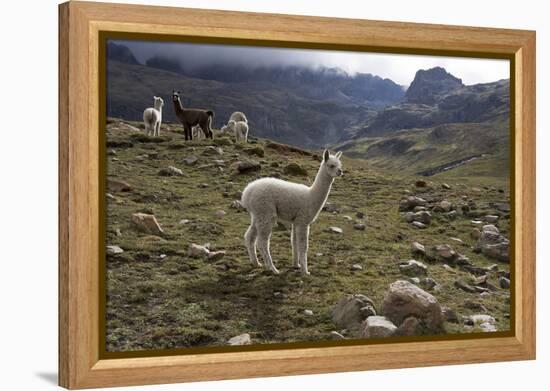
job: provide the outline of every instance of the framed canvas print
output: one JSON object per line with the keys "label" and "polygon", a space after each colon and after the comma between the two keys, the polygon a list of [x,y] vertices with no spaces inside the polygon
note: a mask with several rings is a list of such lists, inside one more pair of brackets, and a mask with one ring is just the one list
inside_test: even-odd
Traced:
{"label": "framed canvas print", "polygon": [[60,386],[84,388],[529,359],[535,358],[535,32],[529,31],[78,2],[60,4],[60,256],[60,341],[59,356]]}

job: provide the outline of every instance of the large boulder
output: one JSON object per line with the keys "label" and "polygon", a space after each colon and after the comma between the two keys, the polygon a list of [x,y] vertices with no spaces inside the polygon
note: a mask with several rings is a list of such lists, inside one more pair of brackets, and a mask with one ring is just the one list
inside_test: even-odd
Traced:
{"label": "large boulder", "polygon": [[481,252],[486,256],[504,262],[508,262],[510,258],[509,251],[509,240],[500,233],[497,227],[489,224],[483,226],[480,237],[474,247],[474,251]]}
{"label": "large boulder", "polygon": [[395,325],[399,326],[408,317],[413,316],[419,320],[423,329],[429,332],[441,332],[443,320],[440,304],[434,296],[411,283],[403,280],[398,280],[390,285],[382,303],[381,314],[391,320]]}
{"label": "large boulder", "polygon": [[358,330],[365,319],[370,316],[376,315],[376,313],[373,301],[366,296],[361,294],[349,294],[342,297],[336,305],[332,308],[331,314],[334,324],[341,328],[344,328],[350,330]]}

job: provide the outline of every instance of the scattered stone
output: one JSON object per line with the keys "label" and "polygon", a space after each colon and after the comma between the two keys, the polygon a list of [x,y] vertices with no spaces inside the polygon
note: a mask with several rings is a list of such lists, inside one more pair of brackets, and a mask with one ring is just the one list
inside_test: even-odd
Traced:
{"label": "scattered stone", "polygon": [[376,315],[374,304],[367,296],[360,294],[349,294],[342,297],[339,301],[333,308],[331,312],[332,320],[334,324],[341,328],[345,328],[351,330],[358,330],[364,320],[369,316]]}
{"label": "scattered stone", "polygon": [[442,315],[445,321],[453,323],[457,323],[458,321],[458,317],[455,311],[449,307],[445,306],[441,308],[442,310]]}
{"label": "scattered stone", "polygon": [[399,280],[391,284],[384,298],[381,309],[381,314],[387,317],[396,325],[400,325],[407,317],[412,316],[416,317],[428,331],[435,332],[441,330],[443,319],[441,312],[441,308],[436,298],[429,293],[407,281]]}
{"label": "scattered stone", "polygon": [[223,149],[220,147],[208,146],[207,145],[202,153],[202,155],[210,156],[217,155],[223,155]]}
{"label": "scattered stone", "polygon": [[344,231],[340,228],[335,226],[330,226],[332,227],[328,227],[327,232],[335,233],[340,234],[344,233],[342,232]]}
{"label": "scattered stone", "polygon": [[452,261],[456,260],[457,256],[457,254],[451,246],[447,244],[442,244],[434,247],[435,254],[440,258],[444,260],[445,261]]}
{"label": "scattered stone", "polygon": [[210,253],[209,248],[208,250],[207,246],[199,245],[193,243],[189,245],[188,252],[188,256],[193,258],[208,257]]}
{"label": "scattered stone", "polygon": [[413,225],[414,227],[419,229],[423,229],[427,228],[427,225],[421,222],[417,221],[413,221],[412,223],[412,227]]}
{"label": "scattered stone", "polygon": [[443,200],[437,204],[438,209],[444,212],[448,212],[451,211],[452,207],[452,205],[449,201],[445,200]]}
{"label": "scattered stone", "polygon": [[303,311],[304,315],[309,316],[313,316],[314,314],[312,310],[307,309]]}
{"label": "scattered stone", "polygon": [[179,222],[180,225],[184,225],[190,222],[190,220],[188,219],[181,219]]}
{"label": "scattered stone", "polygon": [[498,278],[499,284],[499,286],[503,289],[509,289],[510,287],[510,280],[507,278],[503,276],[502,276]]}
{"label": "scattered stone", "polygon": [[415,186],[419,188],[425,188],[427,186],[427,182],[423,180],[418,180],[415,182]]}
{"label": "scattered stone", "polygon": [[332,340],[342,340],[346,339],[343,335],[336,331],[331,331],[330,335]]}
{"label": "scattered stone", "polygon": [[122,232],[118,227],[115,231],[116,236],[118,236],[118,237],[122,236]]}
{"label": "scattered stone", "polygon": [[106,193],[106,197],[107,199],[115,201],[116,199],[116,197],[115,197],[111,194],[110,193]]}
{"label": "scattered stone", "polygon": [[366,225],[362,223],[357,223],[354,225],[354,229],[361,231],[364,231],[366,229]]}
{"label": "scattered stone", "polygon": [[477,228],[473,228],[473,229],[470,234],[471,238],[475,240],[478,240],[481,236],[481,231]]}
{"label": "scattered stone", "polygon": [[449,240],[453,241],[459,244],[464,245],[464,242],[459,238],[454,237],[450,237]]}
{"label": "scattered stone", "polygon": [[486,215],[485,217],[484,215],[484,220],[489,223],[495,223],[499,220],[499,216],[495,215]]}
{"label": "scattered stone", "polygon": [[396,332],[397,328],[390,320],[383,316],[369,316],[364,322],[361,326],[361,330],[360,335],[361,338],[383,338],[391,336]]}
{"label": "scattered stone", "polygon": [[226,216],[226,212],[223,210],[219,210],[215,211],[215,216],[218,218],[222,218]]}
{"label": "scattered stone", "polygon": [[322,209],[324,211],[331,213],[338,213],[340,212],[340,208],[339,206],[335,204],[330,202],[326,202]]}
{"label": "scattered stone", "polygon": [[418,206],[425,206],[427,202],[425,199],[415,196],[408,196],[408,197],[400,202],[399,209],[400,211],[404,211],[411,210]]}
{"label": "scattered stone", "polygon": [[474,310],[478,311],[487,312],[487,310],[483,304],[469,300],[465,300],[464,302],[464,306],[465,308]]}
{"label": "scattered stone", "polygon": [[240,335],[233,337],[227,341],[227,344],[233,346],[247,345],[251,344],[251,338],[249,334],[245,333]]}
{"label": "scattered stone", "polygon": [[431,278],[427,277],[428,278],[425,278],[420,281],[420,285],[421,285],[423,289],[430,290],[432,290],[439,286],[438,285],[436,281]]}
{"label": "scattered stone", "polygon": [[464,292],[472,293],[476,293],[477,291],[475,288],[468,284],[460,280],[456,280],[454,283],[454,286],[459,289],[466,291]]}
{"label": "scattered stone", "polygon": [[454,273],[452,274],[456,274],[456,270],[452,268],[452,267],[447,264],[443,264],[443,268],[449,272]]}
{"label": "scattered stone", "polygon": [[114,192],[129,192],[133,190],[132,186],[128,183],[124,181],[116,180],[112,179],[108,179],[107,183],[107,187],[113,191]]}
{"label": "scattered stone", "polygon": [[108,245],[107,248],[107,254],[110,255],[116,255],[121,254],[125,251],[122,248],[116,245]]}
{"label": "scattered stone", "polygon": [[482,226],[482,231],[485,232],[492,232],[498,234],[500,234],[500,232],[498,228],[495,225],[489,224]]}
{"label": "scattered stone", "polygon": [[295,162],[291,162],[284,167],[283,172],[283,173],[288,175],[303,176],[307,176],[308,174],[307,170],[297,163]]}
{"label": "scattered stone", "polygon": [[496,321],[495,318],[489,315],[483,314],[475,314],[477,315],[472,315],[468,318],[465,320],[471,325],[480,325],[484,323],[491,324],[495,325]]}
{"label": "scattered stone", "polygon": [[420,283],[420,279],[417,277],[412,277],[408,279],[410,280],[409,281],[415,284],[415,285],[419,285]]}
{"label": "scattered stone", "polygon": [[413,221],[420,222],[427,225],[430,224],[431,220],[431,216],[430,212],[426,211],[420,211],[413,214]]}
{"label": "scattered stone", "polygon": [[407,263],[399,265],[399,270],[404,274],[409,276],[413,276],[426,275],[427,273],[427,266],[424,264],[418,261],[414,260],[409,260]]}
{"label": "scattered stone", "polygon": [[151,214],[139,213],[135,213],[131,215],[131,220],[136,227],[143,232],[153,235],[162,235],[164,232],[160,226],[155,216]]}
{"label": "scattered stone", "polygon": [[494,332],[498,331],[495,325],[488,323],[481,323],[479,326],[482,332]]}
{"label": "scattered stone", "polygon": [[193,155],[184,159],[184,163],[189,166],[193,166],[194,165],[198,162],[199,158],[197,156]]}
{"label": "scattered stone", "polygon": [[411,249],[413,253],[425,255],[426,251],[425,252],[425,247],[421,244],[417,242],[413,242],[411,245]]}
{"label": "scattered stone", "polygon": [[353,264],[351,267],[352,270],[363,270],[363,267],[359,264]]}
{"label": "scattered stone", "polygon": [[451,186],[446,183],[442,183],[442,188],[447,190],[451,189]]}
{"label": "scattered stone", "polygon": [[358,212],[357,211],[356,216],[359,219],[363,219],[365,216],[366,215],[362,212]]}
{"label": "scattered stone", "polygon": [[225,167],[225,165],[226,165],[224,160],[217,159],[213,159],[212,161],[215,166],[220,167]]}
{"label": "scattered stone", "polygon": [[158,174],[158,175],[163,176],[183,176],[183,171],[173,166],[169,166],[169,167],[161,169]]}
{"label": "scattered stone", "polygon": [[230,206],[232,209],[243,210],[245,209],[241,202],[242,201],[237,200],[233,200]]}
{"label": "scattered stone", "polygon": [[261,165],[259,162],[253,161],[243,160],[245,161],[238,161],[234,163],[231,167],[234,172],[238,174],[244,174],[252,172],[260,171],[261,169]]}
{"label": "scattered stone", "polygon": [[112,156],[117,155],[117,154],[116,150],[112,149],[110,149],[107,151],[107,155]]}
{"label": "scattered stone", "polygon": [[208,255],[208,260],[215,262],[216,261],[220,260],[225,256],[226,252],[224,251],[209,251],[207,257]]}
{"label": "scattered stone", "polygon": [[416,335],[421,334],[421,325],[419,320],[415,316],[410,316],[405,319],[399,327],[395,333],[396,335],[403,336],[412,336]]}

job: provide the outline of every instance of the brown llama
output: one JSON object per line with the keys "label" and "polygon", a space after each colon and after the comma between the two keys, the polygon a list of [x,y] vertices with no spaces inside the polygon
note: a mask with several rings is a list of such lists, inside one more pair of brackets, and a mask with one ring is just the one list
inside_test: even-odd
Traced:
{"label": "brown llama", "polygon": [[184,128],[185,140],[193,140],[192,128],[198,124],[207,138],[213,138],[213,133],[211,127],[211,123],[214,116],[214,112],[210,110],[196,109],[186,109],[182,107],[180,96],[181,92],[179,91],[173,90],[172,96],[173,100],[174,108],[177,117],[181,122]]}

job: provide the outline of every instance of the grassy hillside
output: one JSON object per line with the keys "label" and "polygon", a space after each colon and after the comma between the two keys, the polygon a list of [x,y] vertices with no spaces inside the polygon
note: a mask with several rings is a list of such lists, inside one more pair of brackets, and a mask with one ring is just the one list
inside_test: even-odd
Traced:
{"label": "grassy hillside", "polygon": [[[409,277],[402,275],[397,265],[412,258],[427,263],[429,276],[440,286],[431,292],[441,304],[452,308],[459,316],[458,323],[445,322],[445,333],[460,333],[480,331],[462,322],[461,316],[486,313],[496,318],[498,330],[509,330],[509,290],[498,287],[498,276],[509,271],[508,263],[498,263],[497,269],[488,273],[488,282],[497,288],[489,294],[470,293],[455,287],[457,279],[475,285],[475,276],[458,267],[447,268],[441,261],[429,261],[411,252],[411,242],[418,241],[427,247],[446,243],[469,258],[473,266],[488,267],[496,262],[472,250],[472,217],[459,213],[453,220],[435,212],[431,225],[421,231],[404,221],[398,210],[400,199],[415,193],[433,203],[445,199],[456,205],[468,201],[475,203],[480,214],[500,214],[499,230],[509,237],[509,215],[495,209],[495,204],[509,204],[509,187],[504,177],[494,176],[488,185],[484,178],[469,177],[466,183],[456,169],[430,178],[426,187],[415,187],[418,177],[399,169],[393,174],[377,169],[367,160],[351,158],[353,149],[347,149],[343,158],[344,177],[336,179],[328,200],[338,211],[323,211],[311,228],[309,259],[311,276],[305,277],[292,269],[289,230],[281,226],[274,230],[271,246],[274,262],[282,274],[276,276],[250,265],[242,239],[250,220],[247,212],[231,207],[248,182],[258,177],[273,176],[307,184],[312,182],[318,168],[320,151],[306,152],[277,145],[265,139],[253,139],[249,145],[238,145],[227,139],[184,142],[179,126],[163,125],[161,138],[149,138],[137,129],[138,124],[111,120],[106,128],[108,152],[107,176],[109,180],[126,181],[132,191],[119,191],[111,184],[107,190],[107,245],[118,245],[124,252],[107,256],[107,351],[115,351],[225,345],[230,337],[249,332],[253,344],[331,339],[331,331],[340,331],[347,337],[354,337],[333,324],[329,311],[345,293],[363,293],[372,299],[378,309],[390,283]],[[131,215],[137,212],[154,214],[165,232],[158,236],[138,232],[131,222]],[[225,251],[225,256],[215,261],[187,256],[191,243],[210,243],[211,250]],[[259,172],[236,174],[231,165],[241,160],[253,160],[262,164]],[[284,168],[293,161],[308,171],[306,176],[290,176]],[[420,131],[415,146],[426,149],[429,131]],[[182,175],[166,176],[158,174],[169,165],[181,169]],[[327,232],[330,226],[342,228],[343,234]],[[190,166],[184,160],[195,155],[199,160]],[[354,229],[357,222],[365,224],[366,230]],[[218,84],[212,81],[209,85],[214,90]],[[442,188],[445,181],[451,189]],[[353,148],[369,148],[356,144]]]}

